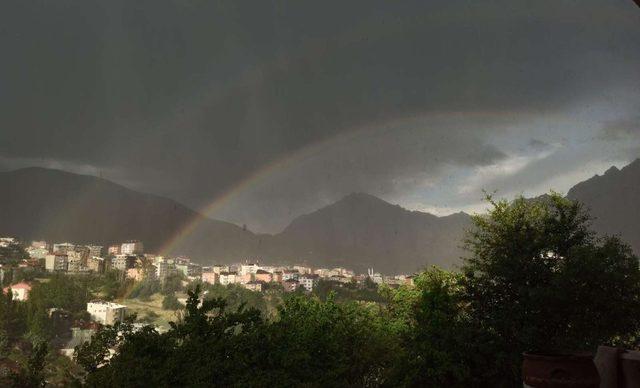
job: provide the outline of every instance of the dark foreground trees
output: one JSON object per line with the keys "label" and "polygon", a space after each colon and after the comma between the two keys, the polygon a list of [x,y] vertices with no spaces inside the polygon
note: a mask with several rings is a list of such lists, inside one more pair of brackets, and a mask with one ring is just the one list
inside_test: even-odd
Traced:
{"label": "dark foreground trees", "polygon": [[[508,387],[520,385],[521,354],[525,351],[593,351],[597,345],[605,343],[633,346],[640,328],[636,319],[640,310],[640,273],[637,259],[626,245],[614,238],[598,238],[589,231],[589,220],[579,205],[554,194],[541,201],[528,201],[521,198],[511,203],[490,200],[492,208],[488,215],[474,217],[475,228],[470,231],[466,242],[469,254],[461,272],[451,273],[436,269],[429,270],[415,278],[415,286],[381,290],[382,303],[336,302],[331,295],[326,300],[298,295],[286,300],[273,319],[265,319],[256,309],[228,309],[223,299],[207,300],[198,308],[198,291],[191,292],[185,316],[166,333],[160,334],[149,328],[134,332],[130,324],[100,331],[93,343],[77,349],[77,359],[89,373],[86,381],[89,386],[170,386],[316,387],[325,386],[353,387],[382,386],[426,387]],[[108,348],[116,348],[116,354],[107,361]]]}
{"label": "dark foreground trees", "polygon": [[461,288],[470,320],[492,336],[495,344],[496,376],[511,376],[512,381],[517,381],[520,376],[521,353],[525,351],[562,352],[594,351],[600,343],[624,343],[631,345],[640,328],[639,322],[636,318],[640,312],[640,272],[637,259],[628,247],[614,237],[598,238],[590,230],[588,216],[580,204],[553,193],[535,201],[519,198],[511,203],[489,199],[493,209],[487,215],[474,217],[475,228],[469,233],[466,243],[470,256],[463,269]]}
{"label": "dark foreground trees", "polygon": [[[102,330],[92,343],[77,348],[76,359],[90,372],[86,381],[89,386],[257,386],[377,386],[384,382],[384,371],[392,365],[396,344],[385,330],[384,323],[374,309],[350,303],[338,304],[331,300],[323,302],[298,296],[287,300],[280,309],[278,321],[265,322],[257,309],[227,311],[223,299],[206,300],[199,308],[198,290],[191,292],[183,320],[174,324],[168,333],[160,334],[150,328],[134,331],[132,325],[125,324]],[[118,346],[118,353],[107,362],[108,348]]]}

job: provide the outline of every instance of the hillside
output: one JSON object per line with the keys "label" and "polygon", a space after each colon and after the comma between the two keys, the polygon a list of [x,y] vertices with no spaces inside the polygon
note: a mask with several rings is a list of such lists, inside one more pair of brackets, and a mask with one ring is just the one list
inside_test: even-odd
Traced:
{"label": "hillside", "polygon": [[[29,168],[0,174],[0,235],[12,235],[27,241],[34,239],[106,244],[131,239],[143,240],[148,252],[156,252],[195,219],[197,228],[173,245],[168,253],[187,255],[202,263],[229,262],[252,258],[274,263],[306,263],[313,266],[344,266],[362,272],[369,268],[386,273],[412,272],[428,265],[438,265],[449,269],[458,265],[463,254],[460,246],[465,228],[470,226],[470,217],[463,213],[442,217],[405,209],[364,193],[351,194],[333,204],[294,219],[284,231],[275,235],[257,235],[226,222],[209,219],[170,199],[137,192],[99,178],[40,168]],[[596,176],[573,187],[567,197],[584,202],[595,219],[593,227],[598,233],[618,235],[640,253],[640,159],[620,170],[614,167],[601,176]]]}
{"label": "hillside", "polygon": [[[130,239],[138,239],[143,241],[147,250],[152,252],[157,250],[190,221],[202,216],[172,200],[131,190],[103,179],[42,168],[27,168],[14,171],[0,173],[0,235],[14,235],[24,240],[41,239],[49,241],[72,241],[80,243],[95,243],[105,245]],[[199,247],[194,245],[189,253],[201,253],[207,251],[216,256],[237,254],[236,248],[250,246],[255,236],[232,224],[203,218],[198,232],[215,237],[219,244]]]}
{"label": "hillside", "polygon": [[583,202],[589,210],[594,219],[593,226],[596,231],[602,234],[617,235],[632,246],[636,254],[640,254],[640,159],[637,160],[621,169],[613,167],[601,176],[597,175],[576,185],[569,191],[567,196],[571,199]]}
{"label": "hillside", "polygon": [[298,217],[280,234],[275,237],[274,244],[284,257],[297,257],[311,263],[329,266],[342,265],[364,271],[369,267],[388,273],[414,271],[426,265],[437,265],[449,268],[458,263],[462,253],[458,246],[462,237],[463,229],[469,225],[469,216],[463,213],[459,213],[446,217],[438,217],[425,213],[407,210],[367,194],[357,193],[347,196],[339,201],[310,214]]}

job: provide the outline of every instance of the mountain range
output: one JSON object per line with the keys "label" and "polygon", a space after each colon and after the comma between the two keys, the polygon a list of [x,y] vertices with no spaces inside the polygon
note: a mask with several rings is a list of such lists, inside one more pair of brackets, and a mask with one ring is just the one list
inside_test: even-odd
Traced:
{"label": "mountain range", "polygon": [[[428,265],[437,265],[447,268],[456,267],[464,253],[460,246],[464,231],[471,224],[469,215],[462,213],[441,217],[418,211],[410,211],[365,193],[353,193],[330,205],[295,219],[280,233],[273,235],[252,233],[233,224],[208,218],[170,199],[135,191],[100,178],[41,168],[27,168],[0,173],[0,235],[16,236],[24,240],[68,241],[106,245],[131,239],[143,240],[147,251],[168,254],[184,254],[203,264],[208,264],[260,258],[263,262],[284,263],[304,263],[315,266],[345,266],[362,272],[369,268],[386,273],[412,272]],[[593,226],[598,233],[618,235],[630,244],[636,253],[640,251],[640,159],[621,169],[612,168],[604,174],[580,183],[569,190],[568,197],[583,202],[595,218]],[[185,228],[191,231],[183,237],[177,238]],[[158,252],[167,245],[166,251]]]}

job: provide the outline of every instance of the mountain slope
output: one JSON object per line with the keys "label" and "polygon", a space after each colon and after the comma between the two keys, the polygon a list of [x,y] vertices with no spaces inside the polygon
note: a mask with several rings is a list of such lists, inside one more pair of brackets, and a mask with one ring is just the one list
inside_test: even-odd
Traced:
{"label": "mountain slope", "polygon": [[636,254],[640,254],[640,158],[619,170],[614,166],[601,176],[597,175],[590,179],[575,185],[567,194],[568,198],[580,201],[584,203],[594,218],[593,227],[598,233],[610,235],[617,235],[632,246]]}
{"label": "mountain slope", "polygon": [[411,272],[427,265],[437,265],[449,268],[458,263],[462,252],[458,247],[464,230],[470,223],[469,215],[461,213],[445,217],[438,217],[426,213],[409,211],[367,194],[358,193],[350,195],[335,203],[310,214],[298,217],[280,234],[275,237],[273,243],[282,256],[325,266],[333,266],[342,265],[362,271],[370,267],[386,273]]}
{"label": "mountain slope", "polygon": [[153,252],[159,250],[162,245],[194,219],[202,219],[196,235],[203,234],[215,238],[218,244],[189,244],[188,240],[181,245],[190,247],[188,254],[207,254],[211,256],[240,255],[248,247],[252,246],[255,236],[231,224],[204,218],[197,213],[174,201],[153,195],[140,193],[99,178],[40,168],[28,168],[0,174],[0,235],[13,235],[25,240],[42,239],[49,241],[71,241],[81,243],[96,243],[105,245],[130,239],[138,239],[143,241],[147,250]]}

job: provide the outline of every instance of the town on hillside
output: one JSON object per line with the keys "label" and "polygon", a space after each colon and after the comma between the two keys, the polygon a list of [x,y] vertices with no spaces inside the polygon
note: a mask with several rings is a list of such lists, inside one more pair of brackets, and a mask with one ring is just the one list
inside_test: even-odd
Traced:
{"label": "town on hillside", "polygon": [[[206,266],[192,262],[188,257],[166,257],[145,252],[143,241],[131,240],[106,247],[65,242],[33,241],[27,245],[12,237],[1,237],[0,248],[4,254],[0,256],[0,283],[5,294],[11,293],[13,301],[23,302],[28,301],[33,285],[48,282],[51,276],[63,276],[75,279],[94,278],[114,278],[128,290],[123,293],[92,298],[86,302],[86,313],[84,319],[72,319],[73,312],[67,311],[60,306],[53,306],[48,309],[49,318],[58,322],[53,326],[60,326],[66,319],[67,335],[61,335],[60,354],[73,358],[75,347],[90,340],[100,326],[123,322],[126,317],[134,313],[143,318],[134,324],[140,327],[150,324],[161,332],[168,329],[167,323],[176,316],[164,314],[162,310],[175,311],[185,307],[187,296],[183,293],[169,291],[162,302],[162,309],[155,310],[153,302],[149,300],[156,291],[167,289],[176,291],[185,290],[191,285],[198,284],[227,289],[240,289],[264,295],[274,292],[312,294],[320,283],[334,288],[357,289],[385,285],[392,288],[413,284],[413,275],[384,275],[371,269],[365,274],[357,274],[348,268],[314,268],[304,265],[263,265],[257,259],[233,264],[219,264]],[[205,290],[202,299],[210,291]],[[158,285],[154,289],[150,284]]]}

